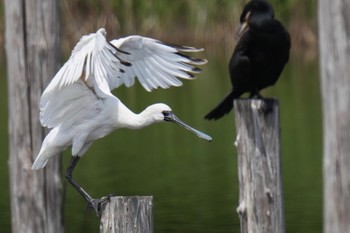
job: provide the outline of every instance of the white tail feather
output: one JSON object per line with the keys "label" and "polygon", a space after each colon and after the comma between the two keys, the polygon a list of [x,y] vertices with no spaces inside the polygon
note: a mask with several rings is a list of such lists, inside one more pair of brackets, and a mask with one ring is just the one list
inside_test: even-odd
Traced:
{"label": "white tail feather", "polygon": [[45,167],[46,163],[47,163],[48,159],[41,159],[39,155],[34,162],[31,168],[33,170],[37,170],[42,168]]}

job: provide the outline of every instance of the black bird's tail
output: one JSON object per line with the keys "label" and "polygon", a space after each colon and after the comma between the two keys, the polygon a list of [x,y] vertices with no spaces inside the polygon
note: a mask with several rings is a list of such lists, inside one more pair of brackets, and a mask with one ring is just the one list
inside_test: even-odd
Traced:
{"label": "black bird's tail", "polygon": [[226,114],[227,114],[232,110],[233,106],[233,101],[235,97],[236,99],[239,95],[237,96],[234,91],[231,91],[218,105],[205,116],[205,119],[210,120],[216,120],[222,117]]}

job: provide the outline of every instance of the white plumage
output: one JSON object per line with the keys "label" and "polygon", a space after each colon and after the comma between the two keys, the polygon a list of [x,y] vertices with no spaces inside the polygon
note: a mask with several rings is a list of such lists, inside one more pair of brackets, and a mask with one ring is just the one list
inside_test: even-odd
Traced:
{"label": "white plumage", "polygon": [[195,58],[182,54],[182,52],[199,52],[203,49],[167,44],[154,39],[138,36],[131,36],[107,42],[105,29],[101,28],[95,33],[83,36],[74,49],[69,59],[58,72],[43,93],[40,102],[40,120],[42,125],[52,129],[43,142],[42,147],[31,169],[39,169],[45,166],[49,158],[50,158],[72,145],[72,156],[82,156],[94,140],[103,137],[115,129],[123,127],[132,128],[140,128],[156,122],[172,121],[186,127],[207,140],[211,140],[210,137],[183,124],[171,113],[171,108],[164,104],[151,105],[139,114],[133,113],[116,97],[110,91],[124,83],[127,87],[134,85],[135,77],[148,92],[158,87],[165,88],[182,85],[181,79],[192,79],[200,70],[196,66],[205,64],[207,60]]}

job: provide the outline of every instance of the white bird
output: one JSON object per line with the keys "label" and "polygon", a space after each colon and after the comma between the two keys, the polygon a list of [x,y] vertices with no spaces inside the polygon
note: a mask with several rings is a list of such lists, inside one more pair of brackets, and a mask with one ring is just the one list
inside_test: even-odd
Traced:
{"label": "white bird", "polygon": [[42,125],[52,129],[43,141],[41,149],[32,166],[32,170],[43,168],[51,157],[59,154],[68,147],[72,145],[72,158],[66,172],[66,178],[79,192],[96,212],[98,215],[100,205],[103,199],[94,199],[78,185],[72,177],[72,172],[79,159],[88,149],[94,141],[105,136],[118,128],[125,128],[138,129],[154,123],[167,121],[174,122],[190,130],[205,140],[211,141],[211,137],[186,125],[173,114],[171,108],[164,104],[153,104],[139,114],[135,114],[124,105],[117,97],[112,94],[111,90],[123,84],[129,87],[133,85],[136,77],[147,92],[159,87],[164,88],[183,85],[180,79],[191,79],[201,70],[195,66],[205,64],[206,60],[188,56],[180,52],[198,52],[203,50],[197,48],[167,44],[154,39],[138,36],[131,36],[107,42],[105,29],[101,28],[95,33],[83,36],[75,47],[69,59],[57,73],[43,93],[40,102],[40,120]]}

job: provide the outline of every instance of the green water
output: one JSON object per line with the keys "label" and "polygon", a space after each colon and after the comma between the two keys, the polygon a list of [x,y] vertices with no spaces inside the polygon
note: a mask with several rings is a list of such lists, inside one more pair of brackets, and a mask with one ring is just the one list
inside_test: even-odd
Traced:
{"label": "green water", "polygon": [[[80,161],[75,171],[75,179],[95,198],[111,193],[122,195],[154,195],[154,224],[155,232],[220,232],[224,233],[239,232],[239,221],[236,210],[238,203],[237,159],[234,144],[235,137],[234,116],[233,112],[218,122],[206,122],[203,117],[225,94],[230,88],[226,65],[230,52],[221,55],[206,52],[202,55],[210,61],[196,81],[185,81],[183,87],[146,93],[139,84],[129,89],[122,87],[113,92],[134,112],[142,111],[146,106],[156,102],[163,102],[169,105],[180,119],[213,137],[213,142],[209,143],[200,139],[177,125],[169,123],[154,125],[144,129],[135,131],[124,129],[119,130],[96,142]],[[284,189],[286,228],[289,233],[300,232],[322,232],[322,173],[321,117],[318,74],[316,62],[304,63],[300,57],[294,57],[288,65],[277,85],[266,90],[262,94],[278,98],[280,106],[282,145],[283,185]],[[10,232],[10,209],[8,188],[7,145],[7,96],[4,65],[1,70],[0,127],[1,140],[0,149],[0,180],[3,187],[0,193],[0,232]],[[86,211],[86,203],[71,186],[67,185],[64,214],[65,218],[65,228],[67,233],[79,233],[98,232],[99,223],[94,214]],[[63,156],[64,168],[71,157],[68,149]]]}

